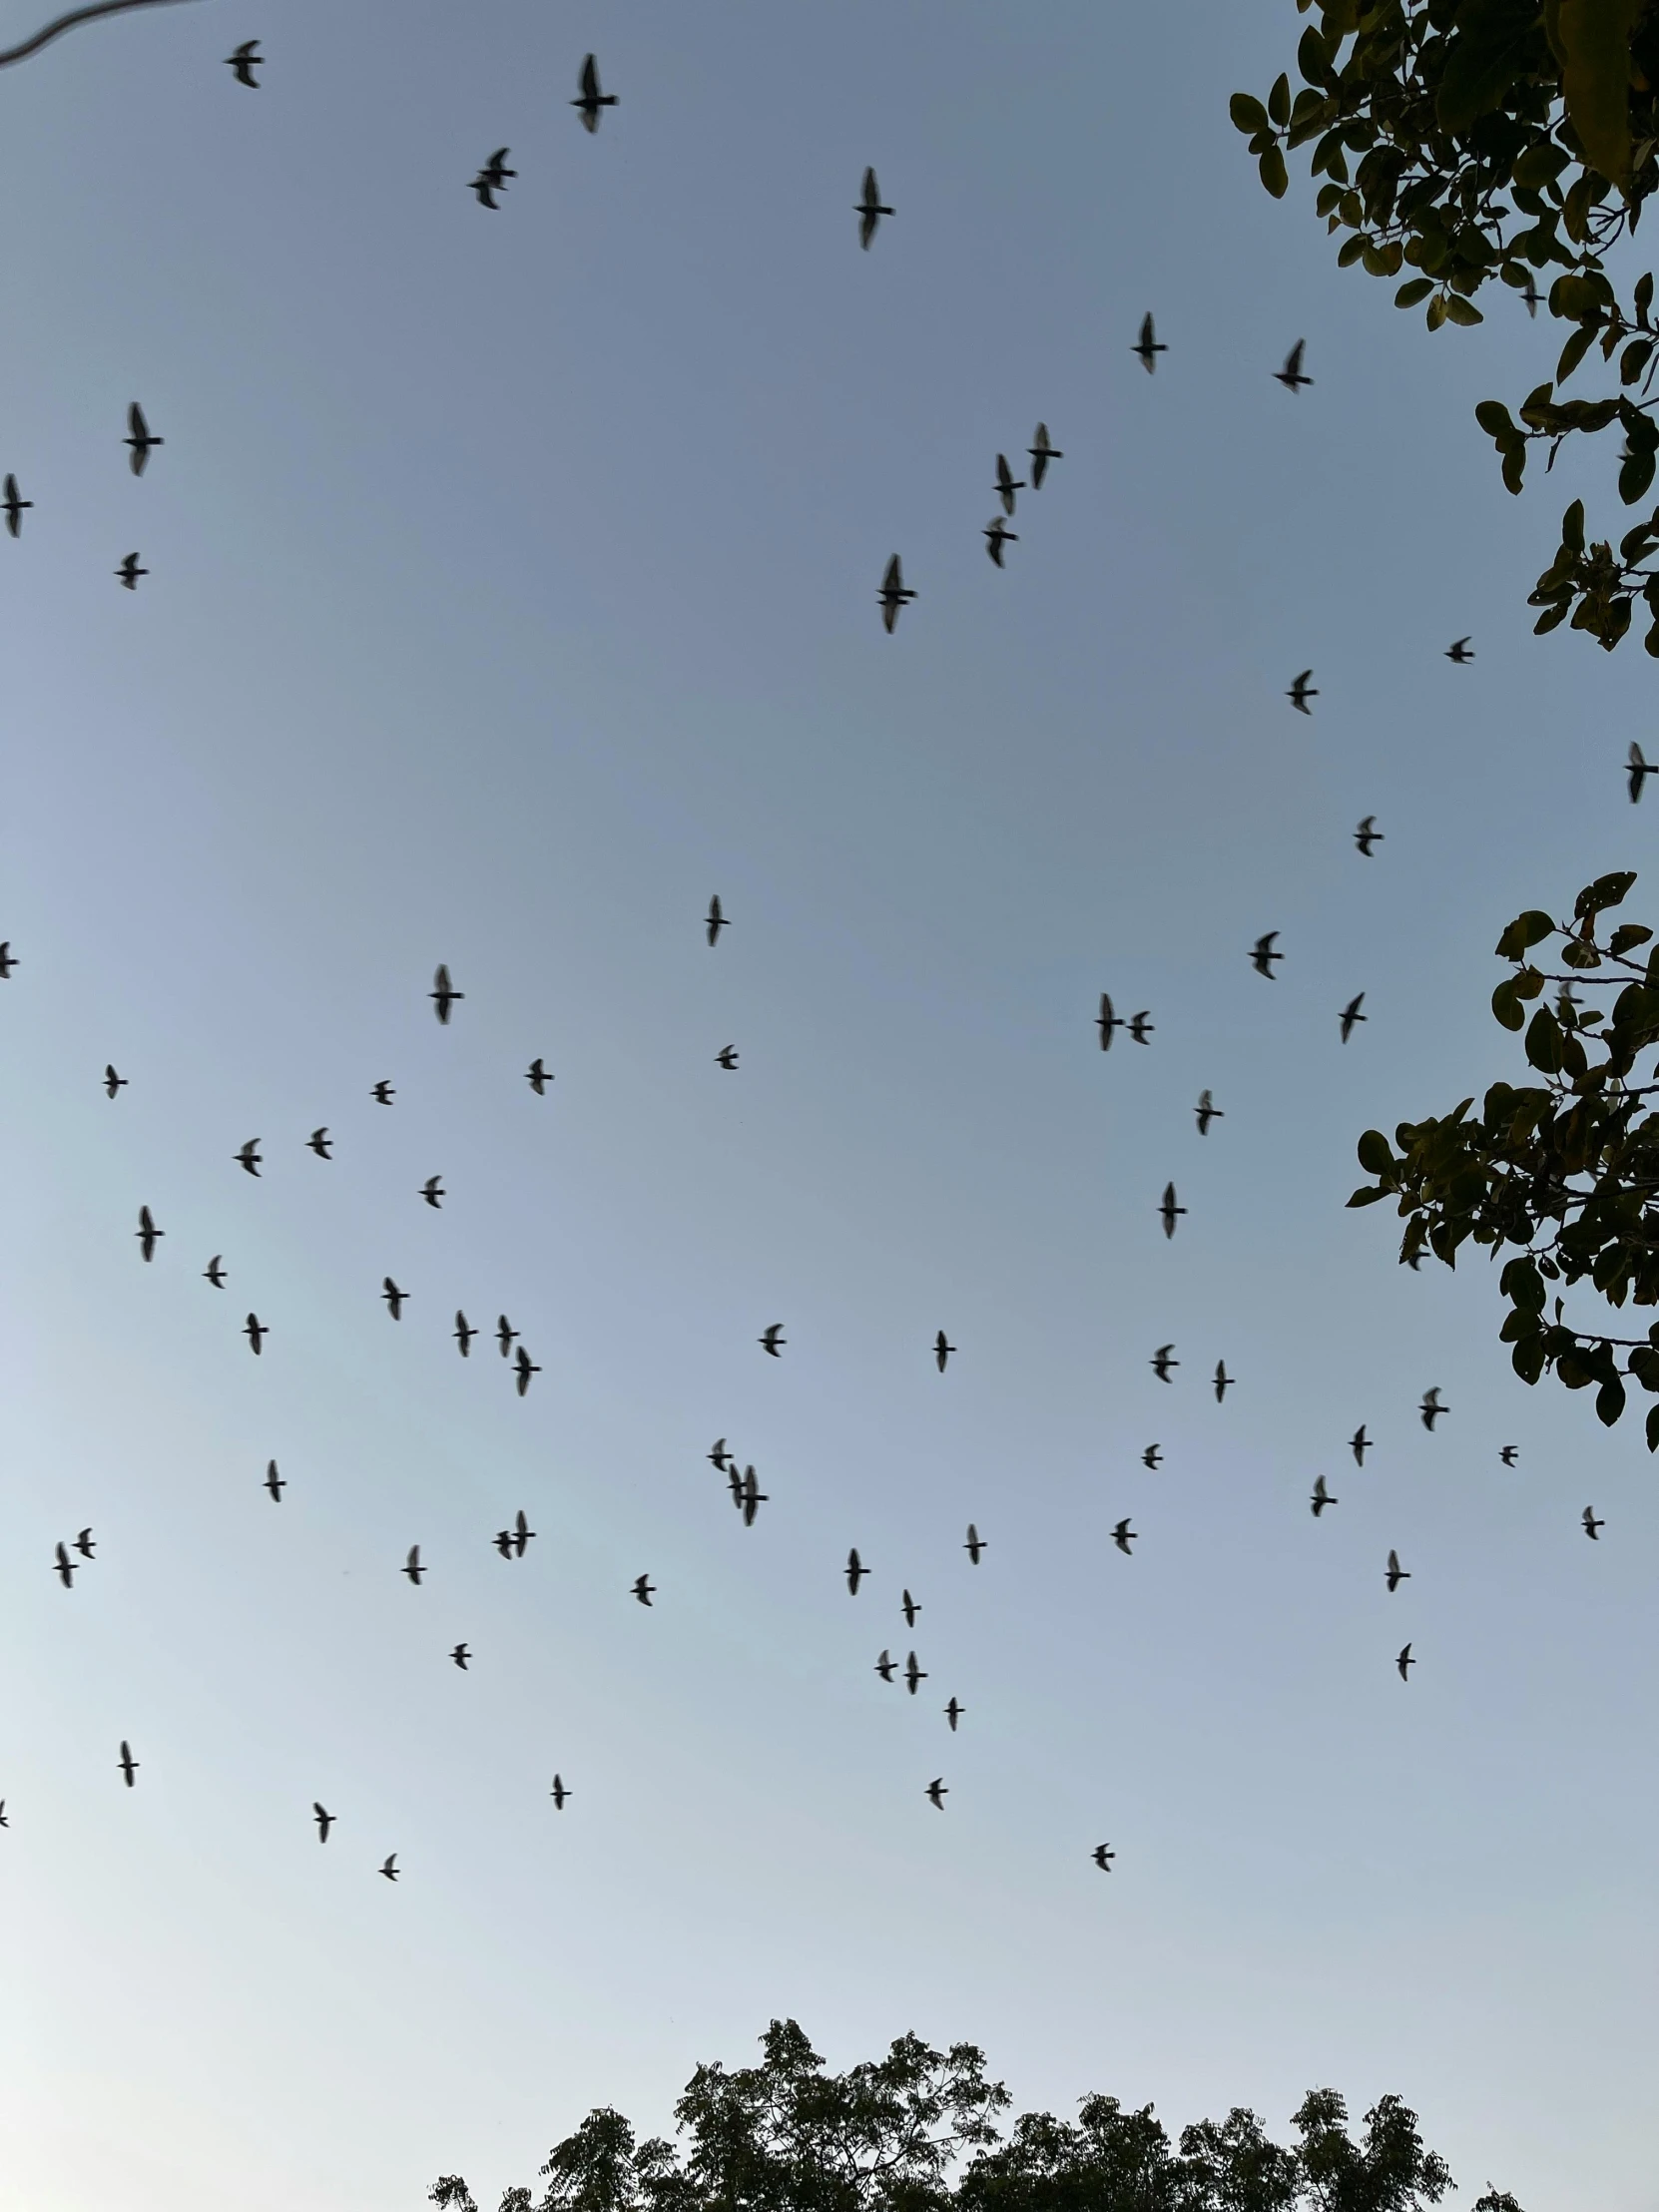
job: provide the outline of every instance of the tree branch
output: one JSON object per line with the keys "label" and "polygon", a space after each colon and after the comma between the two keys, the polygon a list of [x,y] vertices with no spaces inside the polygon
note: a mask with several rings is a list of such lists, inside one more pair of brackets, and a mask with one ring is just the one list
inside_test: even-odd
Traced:
{"label": "tree branch", "polygon": [[66,31],[84,22],[137,7],[170,4],[179,4],[179,0],[90,0],[90,4],[75,8],[15,47],[0,52],[0,67],[12,65],[33,55]]}

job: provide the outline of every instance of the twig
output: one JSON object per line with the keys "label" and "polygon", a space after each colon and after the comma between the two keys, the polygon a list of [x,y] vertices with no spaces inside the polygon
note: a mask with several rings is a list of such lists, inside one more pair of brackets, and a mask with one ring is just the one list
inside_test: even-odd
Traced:
{"label": "twig", "polygon": [[8,66],[24,60],[73,27],[96,18],[143,6],[178,4],[178,0],[92,0],[90,4],[72,10],[15,47],[0,52],[0,67]]}

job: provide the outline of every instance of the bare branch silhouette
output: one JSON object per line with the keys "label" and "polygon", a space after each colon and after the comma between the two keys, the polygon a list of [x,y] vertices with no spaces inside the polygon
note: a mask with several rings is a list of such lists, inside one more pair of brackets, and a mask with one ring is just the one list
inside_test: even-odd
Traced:
{"label": "bare branch silhouette", "polygon": [[92,0],[90,4],[71,10],[17,46],[0,52],[0,68],[24,60],[73,27],[96,18],[144,6],[179,4],[179,0]]}

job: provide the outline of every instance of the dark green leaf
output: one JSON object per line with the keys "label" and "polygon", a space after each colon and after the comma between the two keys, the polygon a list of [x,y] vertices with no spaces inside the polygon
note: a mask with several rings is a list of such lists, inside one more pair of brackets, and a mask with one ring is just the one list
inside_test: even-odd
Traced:
{"label": "dark green leaf", "polygon": [[1229,114],[1236,128],[1248,136],[1270,128],[1270,120],[1266,109],[1260,101],[1247,94],[1237,92],[1229,102]]}

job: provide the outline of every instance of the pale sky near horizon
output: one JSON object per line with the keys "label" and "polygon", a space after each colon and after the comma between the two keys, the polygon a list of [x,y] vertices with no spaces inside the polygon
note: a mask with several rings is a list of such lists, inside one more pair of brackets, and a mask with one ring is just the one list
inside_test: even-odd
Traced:
{"label": "pale sky near horizon", "polygon": [[[489,2203],[598,2102],[657,2132],[697,2060],[748,2061],[769,2018],[794,2014],[837,2066],[907,2031],[979,2042],[1023,2109],[1107,2091],[1180,2124],[1246,2102],[1279,2134],[1310,2084],[1407,2098],[1470,2200],[1490,2180],[1535,2212],[1652,2212],[1655,1470],[1634,1418],[1604,1434],[1585,1400],[1510,1375],[1486,1268],[1399,1270],[1389,1212],[1346,1212],[1360,1130],[1444,1109],[1523,1063],[1486,1011],[1500,926],[1617,865],[1643,870],[1629,913],[1659,919],[1623,751],[1652,732],[1653,663],[1530,631],[1524,599],[1580,482],[1615,516],[1610,450],[1511,501],[1470,410],[1548,374],[1555,339],[1506,298],[1483,330],[1430,337],[1326,241],[1304,173],[1272,204],[1225,112],[1294,56],[1291,0],[1170,11],[1033,0],[205,0],[84,27],[0,80],[0,264],[7,271],[0,459],[35,505],[0,555],[6,647],[0,929],[20,960],[0,999],[5,1435],[0,1503],[0,2200],[25,2212],[395,2212],[456,2171]],[[1004,574],[984,558],[995,452],[1020,458],[1040,417],[1065,456],[1019,504]],[[514,1320],[543,1370],[522,1401],[488,1341],[455,1357],[453,1310]],[[746,1530],[704,1453],[724,1433],[770,1497]],[[589,139],[568,106],[590,47],[620,104]],[[1095,1044],[1100,990],[1157,1023],[1151,1047]],[[867,162],[897,212],[863,255],[852,206]],[[895,548],[919,597],[884,638],[874,591]],[[134,397],[167,442],[135,482],[121,441]],[[491,215],[466,183],[503,142],[518,174]],[[61,1590],[52,1545],[91,1523],[98,1557]],[[913,1646],[928,1677],[913,1700],[872,1666]],[[467,997],[442,1030],[425,996],[440,958]],[[510,1566],[489,1539],[522,1505],[538,1537]],[[1147,307],[1169,349],[1149,379],[1129,349]],[[1314,385],[1293,398],[1271,374],[1301,335]],[[251,36],[268,56],[257,95],[222,65]],[[167,1233],[149,1269],[132,1236],[142,1202]],[[1271,986],[1248,959],[1270,927],[1286,956]],[[1283,694],[1310,663],[1321,695],[1304,721]],[[1155,1209],[1168,1179],[1189,1211],[1167,1243]]]}

